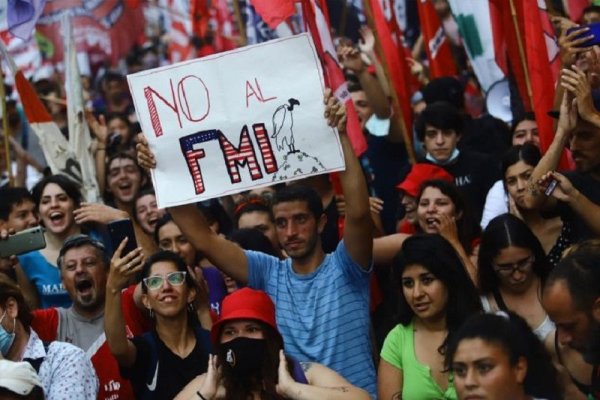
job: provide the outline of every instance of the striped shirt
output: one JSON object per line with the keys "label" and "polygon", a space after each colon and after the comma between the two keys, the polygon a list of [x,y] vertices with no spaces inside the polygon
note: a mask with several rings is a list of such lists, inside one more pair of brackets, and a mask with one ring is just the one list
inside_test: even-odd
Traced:
{"label": "striped shirt", "polygon": [[364,270],[350,258],[342,240],[333,253],[327,254],[321,265],[313,273],[300,275],[293,271],[290,258],[283,260],[258,252],[246,251],[249,268],[249,287],[266,291],[275,302],[277,323],[284,340],[286,353],[301,361],[314,361],[325,365],[339,373],[351,383],[366,390],[375,398],[376,390],[376,377],[371,350],[369,331],[369,280],[372,269]]}

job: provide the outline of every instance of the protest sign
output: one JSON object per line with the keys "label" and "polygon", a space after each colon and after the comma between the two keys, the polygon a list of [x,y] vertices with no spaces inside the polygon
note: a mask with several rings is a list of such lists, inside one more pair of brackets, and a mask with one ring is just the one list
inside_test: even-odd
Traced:
{"label": "protest sign", "polygon": [[337,132],[328,126],[324,117],[323,92],[325,88],[320,64],[309,34],[301,34],[173,65],[129,75],[128,79],[139,121],[150,146],[156,157],[157,167],[151,172],[160,208],[204,200],[282,182],[344,169],[343,156]]}

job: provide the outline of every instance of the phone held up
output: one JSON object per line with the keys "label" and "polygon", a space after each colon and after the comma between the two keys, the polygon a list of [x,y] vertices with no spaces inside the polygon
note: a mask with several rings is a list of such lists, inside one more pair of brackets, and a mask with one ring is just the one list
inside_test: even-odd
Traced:
{"label": "phone held up", "polygon": [[586,37],[591,36],[591,38],[583,43],[576,47],[589,47],[600,44],[600,23],[593,23],[591,24],[585,25],[571,28],[567,30],[567,34],[570,34],[571,32],[579,30],[586,27],[590,29],[588,31],[584,31],[579,34],[574,38],[575,40]]}
{"label": "phone held up", "polygon": [[120,220],[113,221],[107,224],[110,239],[113,249],[117,249],[117,248],[123,240],[124,238],[128,238],[127,244],[123,250],[121,256],[122,257],[134,250],[138,247],[135,236],[133,225],[130,219],[122,219]]}
{"label": "phone held up", "polygon": [[44,228],[39,226],[37,227],[29,228],[10,236],[5,240],[0,240],[0,258],[5,258],[14,255],[18,255],[33,251],[42,249],[46,247],[46,243],[44,235]]}

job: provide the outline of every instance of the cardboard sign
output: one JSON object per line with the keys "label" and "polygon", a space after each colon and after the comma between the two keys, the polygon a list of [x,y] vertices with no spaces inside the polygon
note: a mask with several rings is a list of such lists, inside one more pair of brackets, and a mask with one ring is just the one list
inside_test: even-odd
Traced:
{"label": "cardboard sign", "polygon": [[308,34],[302,34],[130,75],[128,79],[136,110],[143,131],[156,158],[157,167],[151,172],[160,208],[204,200],[273,184],[345,169],[343,155],[336,130],[328,127],[324,115],[323,93],[325,89],[320,65],[312,40]]}

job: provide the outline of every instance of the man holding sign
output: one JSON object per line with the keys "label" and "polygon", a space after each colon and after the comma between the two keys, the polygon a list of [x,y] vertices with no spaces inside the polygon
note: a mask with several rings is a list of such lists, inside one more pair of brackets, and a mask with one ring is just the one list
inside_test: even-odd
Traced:
{"label": "man holding sign", "polygon": [[[329,125],[338,129],[346,170],[340,173],[341,186],[346,197],[345,227],[343,239],[332,254],[324,254],[319,235],[326,222],[320,199],[313,191],[302,188],[287,188],[276,194],[273,209],[278,238],[290,258],[282,260],[257,252],[245,251],[233,243],[214,233],[194,204],[171,207],[169,211],[189,241],[223,272],[253,288],[266,291],[275,302],[278,327],[284,339],[286,352],[301,361],[316,361],[334,369],[354,385],[364,388],[375,398],[376,379],[369,337],[369,278],[372,267],[372,223],[370,217],[368,194],[361,168],[345,133],[346,117],[345,109],[327,90],[325,97],[325,116]],[[153,168],[158,165],[145,137],[140,137],[138,147],[138,161],[143,167]],[[333,390],[345,391],[344,386]]]}

